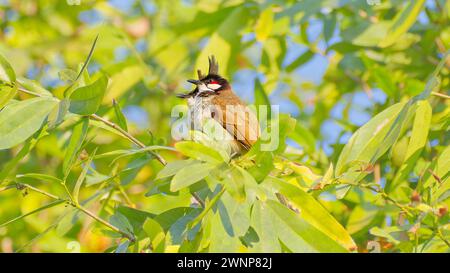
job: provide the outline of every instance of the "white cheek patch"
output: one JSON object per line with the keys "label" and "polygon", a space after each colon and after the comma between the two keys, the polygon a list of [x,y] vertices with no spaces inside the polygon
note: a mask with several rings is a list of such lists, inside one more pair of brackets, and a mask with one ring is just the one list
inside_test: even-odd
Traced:
{"label": "white cheek patch", "polygon": [[207,87],[213,90],[219,89],[221,86],[222,85],[216,84],[208,84]]}
{"label": "white cheek patch", "polygon": [[208,91],[211,91],[211,89],[207,87],[203,82],[202,84],[198,85],[198,89],[200,93]]}

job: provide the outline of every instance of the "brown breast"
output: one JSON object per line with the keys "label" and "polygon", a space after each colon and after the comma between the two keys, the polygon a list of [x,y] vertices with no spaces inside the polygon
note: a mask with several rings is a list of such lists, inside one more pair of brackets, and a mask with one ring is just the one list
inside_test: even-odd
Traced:
{"label": "brown breast", "polygon": [[213,118],[220,122],[227,131],[248,150],[258,139],[260,132],[259,124],[255,114],[249,109],[231,89],[227,89],[225,90],[219,91],[219,94],[214,96],[211,101],[213,105],[215,105],[217,109],[214,114]]}

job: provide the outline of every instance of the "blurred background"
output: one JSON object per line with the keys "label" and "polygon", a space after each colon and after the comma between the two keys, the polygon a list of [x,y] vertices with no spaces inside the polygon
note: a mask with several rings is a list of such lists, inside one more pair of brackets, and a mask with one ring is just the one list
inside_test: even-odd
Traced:
{"label": "blurred background", "polygon": [[[101,71],[109,76],[110,84],[99,114],[112,119],[112,99],[117,100],[127,118],[131,133],[147,143],[173,145],[170,134],[170,112],[173,105],[183,103],[174,94],[190,91],[191,86],[185,80],[196,76],[196,69],[207,70],[207,57],[213,53],[219,61],[221,74],[230,80],[234,91],[249,104],[254,102],[255,83],[260,82],[271,103],[280,105],[281,112],[289,113],[298,120],[298,136],[289,140],[288,152],[300,162],[310,165],[319,173],[337,158],[341,149],[355,130],[389,105],[408,99],[424,90],[426,80],[450,45],[449,2],[444,0],[428,0],[419,11],[411,10],[412,17],[396,18],[409,1],[342,0],[266,1],[120,0],[99,1],[79,0],[0,0],[0,51],[10,62],[19,76],[35,80],[61,98],[67,82],[64,71],[76,68],[84,61],[97,34],[99,39],[88,70],[91,75]],[[81,221],[60,236],[43,233],[58,213],[56,209],[29,218],[6,228],[0,228],[0,252],[7,252],[25,245],[27,251],[70,251],[66,244],[74,240],[83,242],[83,251],[103,251],[110,246],[111,240],[89,229],[89,220]],[[39,142],[34,152],[15,172],[60,173],[60,161],[64,155],[61,148],[70,136],[62,129]],[[160,167],[153,163],[140,167],[132,176],[133,184],[127,185],[132,203],[138,203],[137,207],[155,213],[190,200],[163,196],[144,197],[146,185]],[[0,193],[0,222],[4,222],[38,205],[42,198],[30,196],[18,202],[19,192]],[[89,145],[101,145],[102,152],[108,151],[108,145],[128,147],[128,143],[105,130],[89,132],[96,137]],[[336,217],[345,222],[350,213],[343,204],[333,207]],[[430,145],[445,145],[446,136],[431,132]],[[0,151],[0,167],[14,156],[11,151]],[[448,63],[441,87],[444,94],[449,87]],[[390,167],[382,168],[382,181],[388,177]],[[333,196],[324,194],[320,197],[326,202],[334,202]],[[407,29],[392,30],[393,20]],[[437,104],[434,112],[443,111],[447,105]],[[39,234],[44,234],[37,245],[32,240]],[[355,228],[354,233],[363,230],[363,226]],[[58,192],[51,185],[42,185]],[[166,154],[169,159],[175,155]]]}

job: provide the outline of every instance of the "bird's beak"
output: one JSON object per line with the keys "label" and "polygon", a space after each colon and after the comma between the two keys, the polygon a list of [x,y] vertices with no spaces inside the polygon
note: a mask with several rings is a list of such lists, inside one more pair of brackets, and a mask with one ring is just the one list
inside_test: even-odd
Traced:
{"label": "bird's beak", "polygon": [[187,82],[197,85],[201,84],[201,81],[200,80],[190,79],[186,81],[189,81]]}
{"label": "bird's beak", "polygon": [[176,94],[176,97],[181,98],[188,98],[192,96],[191,94]]}

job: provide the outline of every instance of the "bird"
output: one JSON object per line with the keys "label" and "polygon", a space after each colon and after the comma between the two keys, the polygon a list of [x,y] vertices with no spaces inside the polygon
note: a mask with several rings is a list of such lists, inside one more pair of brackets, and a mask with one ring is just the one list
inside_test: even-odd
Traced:
{"label": "bird", "polygon": [[195,85],[195,89],[186,94],[179,94],[176,96],[187,100],[191,125],[195,130],[202,131],[204,123],[210,120],[215,120],[225,131],[224,141],[230,144],[233,155],[240,155],[245,153],[251,149],[258,139],[260,135],[260,127],[256,115],[234,92],[229,81],[223,77],[219,75],[219,66],[214,55],[208,57],[209,63],[208,75],[203,75],[201,70],[197,70],[198,80],[194,79],[186,80]]}

